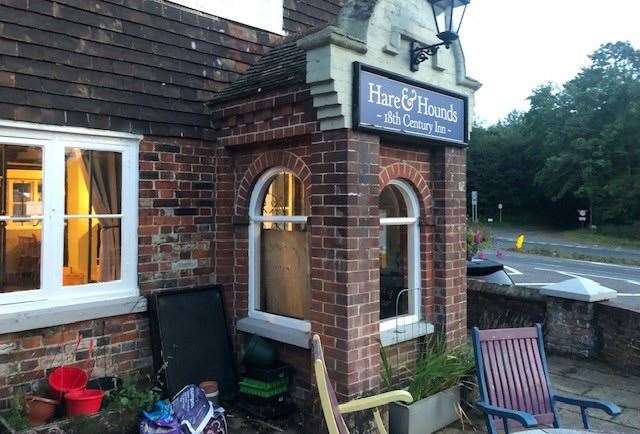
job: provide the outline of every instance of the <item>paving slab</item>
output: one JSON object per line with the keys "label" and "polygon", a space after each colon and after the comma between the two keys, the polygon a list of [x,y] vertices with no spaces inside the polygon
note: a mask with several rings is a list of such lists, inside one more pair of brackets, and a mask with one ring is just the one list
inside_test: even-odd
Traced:
{"label": "paving slab", "polygon": [[[612,401],[621,407],[623,413],[616,417],[612,417],[603,412],[596,410],[589,410],[592,430],[610,434],[621,433],[640,434],[640,376],[631,375],[627,372],[621,372],[597,361],[579,360],[556,356],[551,356],[548,361],[551,380],[556,390],[564,395],[602,399]],[[558,409],[562,427],[579,429],[583,427],[579,408],[560,404]],[[442,434],[461,434],[486,432],[482,418],[473,418],[474,428],[467,426],[463,427],[458,423],[452,425],[441,431]]]}

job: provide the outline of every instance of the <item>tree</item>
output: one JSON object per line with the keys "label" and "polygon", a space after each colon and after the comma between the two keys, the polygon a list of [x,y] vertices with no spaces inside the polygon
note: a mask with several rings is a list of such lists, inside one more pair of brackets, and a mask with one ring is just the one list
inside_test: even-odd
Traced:
{"label": "tree", "polygon": [[590,64],[560,88],[547,84],[534,89],[529,99],[530,109],[523,113],[512,113],[505,120],[487,128],[476,127],[472,134],[469,155],[469,188],[481,190],[487,213],[501,200],[513,212],[521,211],[537,218],[551,215],[556,222],[563,217],[569,222],[575,222],[575,208],[589,206],[592,210],[591,216],[597,223],[628,223],[638,221],[640,216],[640,53],[627,42],[617,42],[603,45],[590,56]]}

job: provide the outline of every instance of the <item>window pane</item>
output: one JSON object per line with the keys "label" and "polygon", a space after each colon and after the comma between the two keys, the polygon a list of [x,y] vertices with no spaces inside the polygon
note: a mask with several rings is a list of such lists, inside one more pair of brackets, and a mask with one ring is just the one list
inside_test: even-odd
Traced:
{"label": "window pane", "polygon": [[66,214],[119,214],[121,210],[121,154],[115,152],[86,150],[75,148],[66,148],[66,155],[65,187],[66,201]]}
{"label": "window pane", "polygon": [[263,201],[262,214],[265,215],[279,216],[304,215],[304,199],[301,181],[293,174],[286,172],[282,172],[274,177],[268,188]]}
{"label": "window pane", "polygon": [[310,287],[309,245],[306,224],[280,223],[276,225],[269,223],[263,223],[261,237],[261,277],[260,310],[268,313],[301,319],[309,319]]}
{"label": "window pane", "polygon": [[0,145],[1,189],[2,201],[2,209],[0,214],[18,217],[37,216],[42,215],[42,148],[35,147],[8,145]]}
{"label": "window pane", "polygon": [[64,286],[120,280],[120,273],[121,231],[119,218],[72,218],[66,219],[65,234],[63,281]]}
{"label": "window pane", "polygon": [[42,148],[36,147],[0,144],[0,215],[15,217],[0,222],[0,293],[38,289],[40,285],[41,236],[41,220],[15,220],[19,218],[42,215]]}
{"label": "window pane", "polygon": [[[408,288],[408,279],[407,226],[403,225],[396,226],[382,226],[380,237],[380,319],[391,318],[398,315],[404,315],[409,313],[408,292],[405,292],[400,295],[401,291]],[[399,302],[396,308],[396,302],[399,296]]]}
{"label": "window pane", "polygon": [[408,215],[405,200],[399,188],[394,185],[387,185],[383,190],[380,196],[379,207],[380,218],[403,217],[407,217]]}
{"label": "window pane", "polygon": [[29,221],[18,221],[0,222],[0,252],[2,256],[2,263],[0,279],[0,293],[38,289],[40,285],[41,237],[41,222],[36,220]]}

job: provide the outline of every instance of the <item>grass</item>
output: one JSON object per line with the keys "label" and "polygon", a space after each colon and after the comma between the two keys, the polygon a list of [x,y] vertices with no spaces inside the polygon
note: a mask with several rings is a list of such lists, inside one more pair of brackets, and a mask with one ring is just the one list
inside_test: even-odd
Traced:
{"label": "grass", "polygon": [[577,260],[615,264],[633,266],[640,266],[640,260],[619,257],[599,256],[590,255],[574,252],[568,252],[538,248],[526,248],[523,250],[518,251],[514,248],[510,248],[509,251],[520,253],[543,256],[563,258]]}
{"label": "grass", "polygon": [[625,247],[640,248],[640,224],[635,225],[619,226],[602,226],[596,230],[582,229],[578,229],[565,231],[561,234],[566,238],[573,241],[588,244],[595,244],[616,247]]}

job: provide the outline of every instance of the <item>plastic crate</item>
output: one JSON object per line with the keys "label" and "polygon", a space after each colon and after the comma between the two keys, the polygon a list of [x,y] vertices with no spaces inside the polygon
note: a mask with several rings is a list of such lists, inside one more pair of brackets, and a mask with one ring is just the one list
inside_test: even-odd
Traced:
{"label": "plastic crate", "polygon": [[271,382],[265,382],[249,378],[244,378],[239,382],[240,392],[250,395],[267,398],[282,394],[288,390],[289,382],[288,378],[286,378]]}
{"label": "plastic crate", "polygon": [[246,411],[256,417],[268,419],[281,418],[291,415],[296,409],[288,393],[281,394],[270,398],[261,398],[241,393],[240,394],[239,406]]}
{"label": "plastic crate", "polygon": [[282,363],[281,365],[276,367],[267,369],[246,366],[246,377],[266,382],[270,382],[283,379],[289,377],[291,373],[291,367]]}

